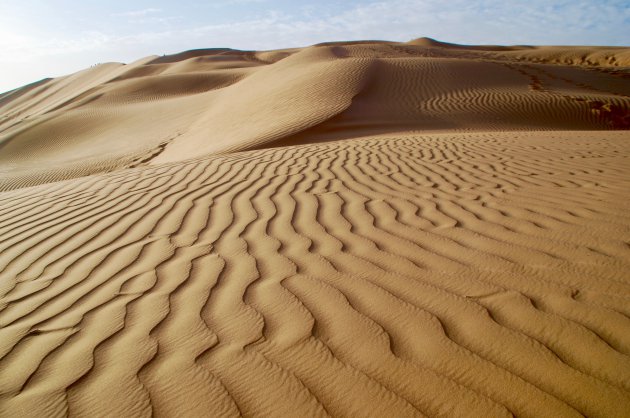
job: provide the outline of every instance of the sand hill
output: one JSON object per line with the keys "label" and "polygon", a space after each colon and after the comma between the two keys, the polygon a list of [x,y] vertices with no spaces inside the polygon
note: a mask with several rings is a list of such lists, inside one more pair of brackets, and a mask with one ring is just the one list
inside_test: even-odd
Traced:
{"label": "sand hill", "polygon": [[630,409],[630,133],[630,48],[602,47],[463,46],[422,38],[406,43],[375,41],[326,43],[306,48],[259,52],[225,49],[196,50],[124,64],[104,63],[66,77],[46,79],[0,95],[0,416],[480,416],[625,417]]}

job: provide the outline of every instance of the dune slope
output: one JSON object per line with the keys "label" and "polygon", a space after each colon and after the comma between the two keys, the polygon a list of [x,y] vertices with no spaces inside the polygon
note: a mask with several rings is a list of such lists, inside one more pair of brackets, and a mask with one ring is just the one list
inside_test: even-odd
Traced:
{"label": "dune slope", "polygon": [[164,57],[148,57],[130,64],[102,64],[66,77],[38,82],[0,97],[0,191],[151,163],[179,161],[201,155],[334,140],[378,133],[464,131],[591,130],[630,128],[629,48],[594,47],[516,47],[456,46],[424,38],[407,43],[375,42],[329,43],[302,49],[259,52],[224,49],[195,50]]}
{"label": "dune slope", "polygon": [[213,49],[145,59],[129,65],[106,64],[62,79],[44,80],[0,97],[0,302],[0,416],[476,416],[625,417],[630,407],[630,136],[625,130],[630,91],[620,50],[615,69],[525,61],[540,48],[539,60],[547,59],[545,47],[455,46],[424,38],[408,43],[333,43],[302,49],[260,52]]}

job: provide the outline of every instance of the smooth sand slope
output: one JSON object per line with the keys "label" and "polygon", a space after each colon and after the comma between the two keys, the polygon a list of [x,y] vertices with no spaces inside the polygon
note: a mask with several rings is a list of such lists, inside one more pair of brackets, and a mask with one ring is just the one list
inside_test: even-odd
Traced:
{"label": "smooth sand slope", "polygon": [[630,54],[628,48],[459,46],[423,38],[408,43],[374,42],[331,43],[302,49],[260,52],[213,49],[143,59],[132,64],[104,64],[64,78],[46,80],[0,95],[0,341],[0,416],[470,416],[626,417],[630,408],[630,133]]}
{"label": "smooth sand slope", "polygon": [[577,130],[630,129],[630,48],[530,47],[460,47],[424,38],[408,43],[338,43],[284,51],[248,52],[225,49],[196,50],[165,57],[149,57],[130,64],[103,64],[63,78],[42,81],[0,96],[0,191],[144,164],[177,161],[206,154],[350,138],[381,133],[459,131]]}

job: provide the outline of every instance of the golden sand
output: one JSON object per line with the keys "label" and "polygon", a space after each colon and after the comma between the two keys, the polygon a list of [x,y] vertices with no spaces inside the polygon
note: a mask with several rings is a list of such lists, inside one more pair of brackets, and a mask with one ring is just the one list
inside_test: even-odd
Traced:
{"label": "golden sand", "polygon": [[131,64],[103,64],[66,77],[43,81],[0,95],[0,319],[0,416],[374,416],[550,416],[625,417],[630,411],[630,133],[629,48],[457,46],[424,38],[410,42],[331,43],[302,49],[259,52],[201,50],[144,59]]}

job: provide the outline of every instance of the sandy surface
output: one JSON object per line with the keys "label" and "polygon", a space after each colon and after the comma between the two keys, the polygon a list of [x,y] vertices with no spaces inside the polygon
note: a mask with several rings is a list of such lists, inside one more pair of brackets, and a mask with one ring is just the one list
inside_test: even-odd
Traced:
{"label": "sandy surface", "polygon": [[0,416],[476,416],[625,417],[630,409],[630,133],[630,55],[629,48],[457,46],[424,38],[409,42],[330,43],[307,48],[276,51],[199,50],[123,64],[103,64],[66,77],[44,80],[0,96]]}

